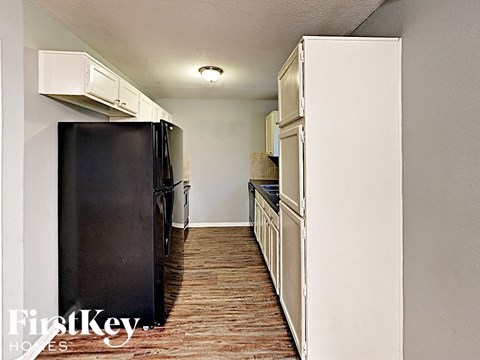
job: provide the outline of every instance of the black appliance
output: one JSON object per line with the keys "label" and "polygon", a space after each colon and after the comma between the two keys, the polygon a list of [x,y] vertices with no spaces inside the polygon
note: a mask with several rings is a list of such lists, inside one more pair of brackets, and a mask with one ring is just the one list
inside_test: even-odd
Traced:
{"label": "black appliance", "polygon": [[[188,229],[189,221],[189,203],[190,205],[189,197],[189,193],[191,186],[192,185],[185,184],[184,187],[184,229],[187,233]],[[187,237],[187,234],[184,235]]]}
{"label": "black appliance", "polygon": [[249,199],[249,220],[250,226],[253,230],[254,225],[254,221],[255,221],[254,217],[255,207],[255,189],[252,183],[250,182],[248,183]]}
{"label": "black appliance", "polygon": [[183,130],[174,125],[163,121],[159,123],[140,122],[96,123],[58,123],[59,149],[59,315],[64,316],[81,309],[105,309],[96,319],[100,325],[107,317],[126,318],[140,318],[139,326],[151,326],[164,324],[178,293],[183,277],[184,216],[183,211]]}

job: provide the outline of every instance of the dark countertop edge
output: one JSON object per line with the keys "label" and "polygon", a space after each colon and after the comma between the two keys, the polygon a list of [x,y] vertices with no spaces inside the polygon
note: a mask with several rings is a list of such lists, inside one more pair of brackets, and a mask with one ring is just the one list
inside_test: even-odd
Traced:
{"label": "dark countertop edge", "polygon": [[274,203],[272,199],[272,196],[269,196],[267,192],[261,187],[261,185],[270,184],[277,184],[280,182],[277,180],[258,180],[250,179],[250,181],[249,181],[254,187],[274,210],[278,215],[279,211],[279,204]]}

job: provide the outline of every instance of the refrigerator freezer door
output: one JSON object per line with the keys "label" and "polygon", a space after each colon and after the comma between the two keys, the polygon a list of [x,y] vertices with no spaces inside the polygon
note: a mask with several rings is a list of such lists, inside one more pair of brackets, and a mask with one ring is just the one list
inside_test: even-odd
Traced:
{"label": "refrigerator freezer door", "polygon": [[161,161],[160,165],[161,173],[159,174],[161,178],[161,187],[171,187],[183,181],[183,130],[177,126],[163,121],[161,121],[156,127],[161,129]]}

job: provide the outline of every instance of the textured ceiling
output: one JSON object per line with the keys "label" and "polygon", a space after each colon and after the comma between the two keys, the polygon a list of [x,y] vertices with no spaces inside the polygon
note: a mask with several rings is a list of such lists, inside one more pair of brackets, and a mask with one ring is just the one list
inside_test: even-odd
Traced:
{"label": "textured ceiling", "polygon": [[[31,0],[60,22],[126,74],[146,93],[154,98],[276,99],[276,75],[279,69],[302,35],[348,35],[365,19],[382,4],[384,0],[134,0]],[[210,85],[201,78],[197,70],[201,65],[214,65],[222,67],[225,72],[218,83]]]}

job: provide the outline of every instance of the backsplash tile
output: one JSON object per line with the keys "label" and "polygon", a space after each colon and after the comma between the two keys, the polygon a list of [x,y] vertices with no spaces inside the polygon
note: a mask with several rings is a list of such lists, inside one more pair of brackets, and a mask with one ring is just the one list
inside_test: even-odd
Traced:
{"label": "backsplash tile", "polygon": [[183,165],[183,175],[184,179],[182,180],[189,182],[190,180],[190,158],[188,154],[184,154]]}
{"label": "backsplash tile", "polygon": [[261,180],[278,180],[279,176],[278,167],[266,154],[265,152],[254,152],[250,154],[250,179]]}

